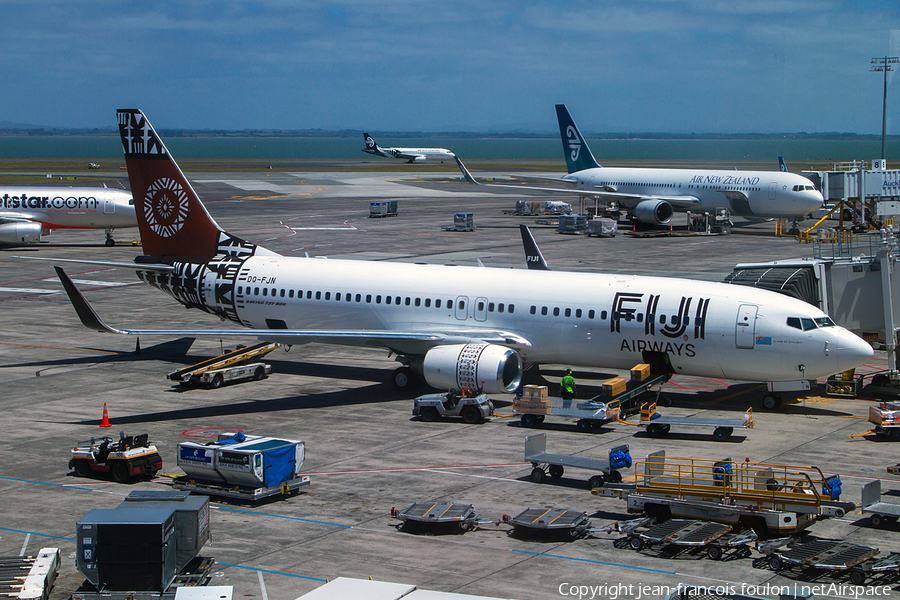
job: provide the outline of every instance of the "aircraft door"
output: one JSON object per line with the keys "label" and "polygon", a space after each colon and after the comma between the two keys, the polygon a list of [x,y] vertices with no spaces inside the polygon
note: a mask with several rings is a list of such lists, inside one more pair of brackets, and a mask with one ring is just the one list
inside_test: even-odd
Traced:
{"label": "aircraft door", "polygon": [[103,210],[104,214],[115,214],[116,205],[114,200],[108,199],[104,201],[104,208]]}
{"label": "aircraft door", "polygon": [[776,193],[778,186],[778,182],[771,182],[768,187],[768,199],[772,201],[776,200]]}
{"label": "aircraft door", "polygon": [[755,324],[759,306],[746,304],[740,305],[737,317],[735,333],[735,339],[736,347],[750,349],[754,348],[755,344]]}
{"label": "aircraft door", "polygon": [[468,315],[468,297],[464,296],[458,296],[456,299],[455,310],[455,314],[457,319],[462,320],[466,320]]}
{"label": "aircraft door", "polygon": [[480,297],[475,299],[474,317],[476,321],[485,321],[487,317],[487,306],[488,302],[486,298]]}

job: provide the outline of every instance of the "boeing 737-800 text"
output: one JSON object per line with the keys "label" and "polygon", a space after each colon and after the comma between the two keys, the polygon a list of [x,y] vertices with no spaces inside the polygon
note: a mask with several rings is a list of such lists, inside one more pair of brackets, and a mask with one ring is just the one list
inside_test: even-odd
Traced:
{"label": "boeing 737-800 text", "polygon": [[42,234],[46,234],[54,229],[89,228],[106,230],[106,245],[114,245],[112,233],[115,228],[137,227],[132,193],[117,189],[86,187],[44,187],[6,186],[0,188],[0,245],[22,245],[40,242]]}
{"label": "boeing 737-800 text", "polygon": [[639,363],[665,365],[677,374],[759,381],[789,381],[822,377],[857,366],[873,355],[871,346],[807,303],[774,292],[728,284],[669,278],[330,259],[285,257],[223,231],[205,208],[144,115],[138,110],[119,110],[118,121],[139,219],[144,253],[133,266],[141,280],[173,296],[178,302],[240,325],[247,329],[127,330],[111,328],[100,319],[62,270],[57,269],[84,324],[99,331],[139,335],[247,335],[285,344],[316,342],[391,349],[403,365],[395,372],[394,382],[399,388],[420,377],[435,388],[512,392],[520,383],[525,362],[627,368]]}

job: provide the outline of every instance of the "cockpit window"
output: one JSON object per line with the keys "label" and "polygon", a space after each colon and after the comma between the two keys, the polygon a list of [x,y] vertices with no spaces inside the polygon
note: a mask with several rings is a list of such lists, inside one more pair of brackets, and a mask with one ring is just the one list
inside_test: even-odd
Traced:
{"label": "cockpit window", "polygon": [[787,325],[804,331],[812,330],[817,328],[817,323],[821,321],[829,323],[820,325],[822,326],[832,326],[835,324],[827,317],[813,319],[809,318],[791,317],[787,317]]}
{"label": "cockpit window", "polygon": [[831,318],[826,316],[827,317],[821,317],[814,319],[815,322],[818,327],[832,327],[836,325]]}

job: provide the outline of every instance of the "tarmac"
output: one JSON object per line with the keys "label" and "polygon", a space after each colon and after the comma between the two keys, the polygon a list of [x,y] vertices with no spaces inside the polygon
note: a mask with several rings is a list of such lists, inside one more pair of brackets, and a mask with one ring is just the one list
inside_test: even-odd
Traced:
{"label": "tarmac", "polygon": [[[137,353],[134,338],[93,332],[81,326],[49,262],[13,259],[12,255],[130,262],[140,249],[130,244],[137,230],[120,230],[115,247],[105,248],[103,231],[55,231],[40,246],[0,250],[0,370],[4,388],[0,396],[0,557],[35,553],[42,547],[60,547],[63,562],[50,600],[67,599],[84,579],[75,569],[75,523],[93,508],[115,508],[131,490],[168,490],[169,476],[122,485],[103,478],[79,479],[66,467],[74,443],[94,436],[147,433],[162,453],[165,474],[178,475],[174,451],[180,440],[204,441],[229,430],[306,441],[305,471],[313,482],[303,493],[255,505],[213,500],[210,541],[201,553],[216,560],[211,585],[234,585],[234,597],[291,600],[339,576],[414,584],[424,589],[521,600],[576,596],[579,586],[608,586],[595,591],[596,598],[659,598],[679,584],[720,587],[774,597],[783,586],[809,586],[827,596],[841,580],[808,572],[772,572],[759,554],[715,562],[698,553],[633,552],[619,535],[602,533],[569,542],[516,539],[507,525],[488,525],[464,534],[405,534],[390,515],[391,508],[435,500],[472,504],[481,517],[495,519],[533,507],[584,510],[598,528],[629,517],[623,501],[592,496],[586,483],[591,471],[568,470],[560,480],[536,485],[523,458],[525,437],[535,432],[512,418],[511,397],[494,396],[498,415],[481,425],[447,420],[427,424],[411,417],[413,395],[395,392],[388,381],[397,364],[386,351],[311,344],[268,355],[274,374],[262,381],[229,385],[217,390],[178,387],[165,374],[255,339],[143,338]],[[333,172],[187,173],[211,214],[224,229],[282,254],[466,265],[525,269],[518,224],[528,224],[553,270],[627,273],[722,281],[736,263],[810,256],[813,247],[773,236],[773,223],[743,223],[730,235],[636,239],[623,234],[605,239],[559,234],[541,218],[510,215],[518,194],[484,192],[447,173],[417,173],[412,166],[408,172],[374,173]],[[873,437],[848,438],[869,429],[866,417],[873,400],[825,397],[821,388],[802,396],[787,394],[784,408],[770,413],[759,408],[765,384],[675,376],[663,391],[674,401],[664,414],[736,418],[752,405],[757,426],[717,443],[707,430],[676,428],[665,438],[649,438],[641,428],[613,424],[582,434],[570,420],[549,417],[544,425],[549,452],[604,459],[610,447],[627,443],[635,460],[662,448],[671,456],[816,466],[843,479],[843,500],[859,501],[862,485],[879,477],[886,495],[900,495],[900,477],[885,470],[898,461],[896,446]],[[111,326],[151,328],[219,328],[223,324],[208,314],[186,310],[166,295],[141,284],[129,270],[68,263],[65,267],[98,312]],[[811,535],[873,546],[885,553],[900,551],[900,525],[877,530],[857,511],[813,525]],[[580,398],[594,396],[605,373],[576,371]],[[370,200],[398,200],[398,217],[367,219]],[[445,232],[456,212],[474,213],[475,232]],[[893,582],[859,597],[900,597],[900,586]],[[863,373],[886,369],[885,353],[879,351]],[[559,365],[543,368],[555,394]],[[113,427],[98,428],[105,402]]]}

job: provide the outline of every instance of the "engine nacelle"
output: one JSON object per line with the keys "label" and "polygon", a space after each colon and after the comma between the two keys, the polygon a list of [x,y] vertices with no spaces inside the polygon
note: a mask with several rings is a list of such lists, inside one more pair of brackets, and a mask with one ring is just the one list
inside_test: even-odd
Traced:
{"label": "engine nacelle", "polygon": [[426,161],[426,157],[424,156],[417,156],[409,161],[407,162],[412,163],[421,163]]}
{"label": "engine nacelle", "polygon": [[674,209],[670,203],[664,200],[644,200],[637,204],[632,211],[636,219],[642,223],[659,225],[668,223],[671,219],[674,213]]}
{"label": "engine nacelle", "polygon": [[474,343],[440,346],[433,348],[425,354],[422,365],[423,376],[429,385],[438,389],[457,390],[467,389],[473,392],[479,390],[485,393],[510,393],[515,391],[521,382],[523,374],[523,361],[516,351],[496,344]]}
{"label": "engine nacelle", "polygon": [[41,242],[41,231],[42,227],[40,223],[32,222],[11,222],[0,225],[0,245],[19,245],[37,243]]}

